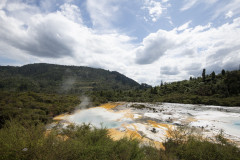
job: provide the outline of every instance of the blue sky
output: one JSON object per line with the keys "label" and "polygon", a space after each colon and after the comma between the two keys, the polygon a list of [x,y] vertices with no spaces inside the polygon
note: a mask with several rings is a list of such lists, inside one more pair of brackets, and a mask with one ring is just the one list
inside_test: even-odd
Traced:
{"label": "blue sky", "polygon": [[22,65],[30,63],[48,63],[83,66],[87,66],[117,71],[124,74],[140,83],[147,83],[153,85],[158,85],[161,81],[168,82],[187,79],[191,76],[200,76],[203,68],[206,68],[208,74],[213,71],[220,72],[223,68],[229,70],[238,69],[240,61],[240,0],[130,0],[41,0],[0,0],[0,65]]}

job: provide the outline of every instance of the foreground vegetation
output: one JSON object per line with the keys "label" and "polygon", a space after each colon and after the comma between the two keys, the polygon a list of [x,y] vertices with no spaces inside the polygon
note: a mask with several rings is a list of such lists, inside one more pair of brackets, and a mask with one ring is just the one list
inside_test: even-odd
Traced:
{"label": "foreground vegetation", "polygon": [[23,121],[34,124],[43,123],[47,124],[45,123],[51,122],[53,116],[59,115],[59,114],[72,111],[76,108],[79,103],[80,105],[80,100],[78,96],[69,95],[49,94],[44,93],[26,92],[8,92],[4,91],[6,92],[0,92],[0,128],[4,125],[6,120],[15,119],[19,121],[25,120]]}
{"label": "foreground vegetation", "polygon": [[43,124],[39,124],[35,125],[23,122],[8,121],[0,131],[0,160],[30,159],[43,160],[49,159],[54,160],[78,160],[76,159],[92,160],[96,159],[103,160],[107,160],[111,159],[116,160],[172,160],[176,159],[195,160],[240,160],[240,150],[233,145],[229,143],[220,135],[216,139],[217,144],[190,135],[183,137],[179,132],[175,132],[173,137],[164,143],[166,150],[158,150],[152,147],[146,146],[139,147],[139,141],[132,139],[126,139],[126,138],[116,141],[109,138],[108,133],[106,129],[100,129],[92,128],[88,125],[84,125],[77,127],[71,126],[66,129],[60,130],[56,128],[51,130],[51,132],[47,132]]}

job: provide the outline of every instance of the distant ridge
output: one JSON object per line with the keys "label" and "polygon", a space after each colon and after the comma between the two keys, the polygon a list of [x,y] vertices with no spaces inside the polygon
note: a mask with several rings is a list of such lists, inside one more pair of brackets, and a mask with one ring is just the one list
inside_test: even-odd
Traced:
{"label": "distant ridge", "polygon": [[0,66],[0,90],[23,91],[33,91],[38,92],[42,91],[51,93],[54,92],[80,93],[91,90],[124,90],[136,88],[140,87],[140,84],[133,80],[118,72],[114,71],[107,71],[107,70],[81,66],[71,66],[51,64],[41,63],[36,63],[34,64],[30,64],[19,67],[9,66]]}

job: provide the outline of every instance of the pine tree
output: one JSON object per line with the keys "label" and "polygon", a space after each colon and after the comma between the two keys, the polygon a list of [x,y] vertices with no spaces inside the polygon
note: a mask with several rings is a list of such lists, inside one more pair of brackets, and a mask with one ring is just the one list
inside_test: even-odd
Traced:
{"label": "pine tree", "polygon": [[161,79],[161,86],[160,84],[161,88],[163,85],[163,81]]}
{"label": "pine tree", "polygon": [[206,77],[206,69],[203,69],[202,76],[203,83],[204,81],[205,83]]}
{"label": "pine tree", "polygon": [[214,81],[216,76],[214,70],[211,74],[212,81]]}
{"label": "pine tree", "polygon": [[226,73],[224,69],[223,69],[221,73],[223,77],[224,75],[225,77],[225,73]]}

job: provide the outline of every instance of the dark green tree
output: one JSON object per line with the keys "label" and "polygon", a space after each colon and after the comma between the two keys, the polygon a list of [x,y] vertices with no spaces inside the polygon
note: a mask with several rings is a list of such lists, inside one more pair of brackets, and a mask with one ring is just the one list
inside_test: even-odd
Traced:
{"label": "dark green tree", "polygon": [[215,81],[216,75],[214,71],[211,73],[212,82],[213,81]]}
{"label": "dark green tree", "polygon": [[206,69],[203,69],[202,76],[203,83],[204,81],[205,83],[206,77]]}
{"label": "dark green tree", "polygon": [[161,86],[160,84],[161,88],[163,85],[163,81],[161,79]]}
{"label": "dark green tree", "polygon": [[226,73],[224,69],[221,71],[222,76],[225,76],[225,72]]}
{"label": "dark green tree", "polygon": [[153,92],[154,90],[154,94],[157,94],[158,93],[157,88],[158,87],[154,87]]}
{"label": "dark green tree", "polygon": [[157,88],[158,87],[154,87],[152,88],[151,89],[151,94],[157,94],[158,93]]}

